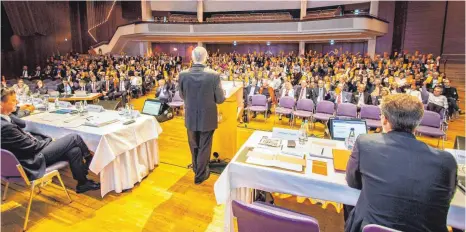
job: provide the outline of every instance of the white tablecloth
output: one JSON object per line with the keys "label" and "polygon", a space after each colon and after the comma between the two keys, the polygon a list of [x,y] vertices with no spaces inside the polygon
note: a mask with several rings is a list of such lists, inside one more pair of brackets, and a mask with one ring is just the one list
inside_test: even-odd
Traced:
{"label": "white tablecloth", "polygon": [[[238,200],[250,203],[252,199],[251,189],[256,189],[271,192],[285,193],[303,197],[307,197],[336,202],[351,205],[355,205],[359,197],[360,191],[349,187],[346,182],[344,173],[335,173],[333,165],[333,160],[318,158],[311,159],[327,162],[327,176],[320,175],[312,173],[312,160],[308,160],[306,169],[304,174],[243,163],[237,161],[238,155],[247,147],[256,147],[262,136],[267,136],[271,137],[271,132],[255,131],[232,160],[214,185],[215,196],[218,204],[226,204],[225,211],[225,224],[224,231],[233,231],[233,218],[231,208],[231,204],[232,200]],[[458,190],[455,195],[449,211],[447,223],[456,228],[465,229],[465,206],[464,193]],[[332,141],[340,149],[344,149],[344,142]],[[316,140],[323,140],[310,137],[309,142]],[[325,152],[331,152],[331,149],[325,149]]]}
{"label": "white tablecloth", "polygon": [[54,138],[59,138],[71,133],[76,133],[80,135],[94,155],[93,159],[90,165],[90,170],[95,173],[100,175],[101,189],[102,198],[107,193],[114,190],[118,193],[125,189],[129,189],[133,187],[135,183],[139,182],[159,163],[157,139],[162,131],[162,129],[154,117],[144,115],[140,115],[133,124],[123,125],[122,122],[117,122],[101,127],[94,127],[84,126],[85,118],[90,116],[99,117],[112,117],[122,119],[116,111],[106,111],[99,113],[91,112],[85,116],[81,116],[67,123],[63,119],[74,116],[52,114],[47,112],[36,114],[23,118],[27,123],[26,131],[39,132],[50,136]]}

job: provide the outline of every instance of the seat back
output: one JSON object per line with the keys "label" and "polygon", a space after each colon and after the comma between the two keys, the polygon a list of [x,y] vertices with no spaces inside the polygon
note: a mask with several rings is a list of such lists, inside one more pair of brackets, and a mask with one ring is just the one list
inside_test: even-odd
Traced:
{"label": "seat back", "polygon": [[312,99],[299,99],[297,103],[297,110],[300,110],[312,112],[314,111],[314,103]]}
{"label": "seat back", "polygon": [[420,126],[425,126],[437,128],[440,128],[441,124],[442,121],[440,116],[437,112],[429,111],[425,110],[427,111],[425,111],[420,123]]}
{"label": "seat back", "polygon": [[324,101],[319,102],[316,107],[316,113],[320,113],[333,114],[334,112],[334,108],[335,104],[332,102],[324,100]]}
{"label": "seat back", "polygon": [[357,107],[355,104],[349,103],[342,103],[337,105],[337,111],[336,115],[339,116],[343,116],[356,118],[357,116]]}
{"label": "seat back", "polygon": [[29,180],[25,181],[24,176],[20,172],[17,167],[17,165],[21,165],[17,159],[14,155],[14,154],[7,150],[3,149],[1,149],[1,179],[6,181],[19,183],[17,182],[27,182],[27,184]]}
{"label": "seat back", "polygon": [[380,120],[380,116],[381,112],[380,108],[378,106],[370,105],[365,105],[361,106],[360,114],[360,118],[363,119],[369,119]]}
{"label": "seat back", "polygon": [[265,95],[258,94],[251,96],[251,105],[254,106],[267,106],[267,100]]}
{"label": "seat back", "polygon": [[239,232],[261,232],[266,231],[271,232],[278,231],[309,232],[319,232],[319,226],[317,220],[309,216],[295,213],[291,211],[285,210],[271,206],[267,207],[257,204],[244,204],[234,200],[232,204],[233,215],[237,218]]}
{"label": "seat back", "polygon": [[362,231],[363,232],[400,232],[400,231],[386,227],[374,224],[370,224],[365,226],[364,227]]}
{"label": "seat back", "polygon": [[179,92],[180,91],[176,91],[173,97],[172,101],[175,102],[183,102],[183,100],[180,95]]}
{"label": "seat back", "polygon": [[288,109],[292,109],[295,105],[295,99],[292,97],[291,97],[287,96],[289,97],[284,97],[280,98],[279,103],[280,107],[286,108]]}

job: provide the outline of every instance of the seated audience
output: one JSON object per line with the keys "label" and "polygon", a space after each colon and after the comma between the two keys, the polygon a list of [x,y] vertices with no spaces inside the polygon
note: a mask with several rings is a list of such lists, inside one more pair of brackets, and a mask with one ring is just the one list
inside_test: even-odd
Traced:
{"label": "seated audience", "polygon": [[131,86],[130,81],[126,79],[125,75],[123,74],[124,75],[120,75],[120,80],[117,87],[115,89],[113,96],[113,100],[116,98],[122,97],[122,100],[124,104],[127,102],[127,96],[130,90]]}
{"label": "seated audience", "polygon": [[22,75],[21,73],[21,78],[28,79],[32,78],[31,77],[29,73],[28,68],[27,66],[23,66]]}
{"label": "seated audience", "polygon": [[428,92],[426,87],[427,83],[427,80],[423,85],[422,90],[422,94],[427,95],[428,95],[428,97],[427,110],[434,111],[440,114],[442,110],[447,110],[449,105],[448,102],[447,98],[443,95],[442,96],[443,88],[439,86],[434,87],[433,93]]}
{"label": "seated audience", "polygon": [[87,85],[86,87],[86,82],[83,80],[79,80],[78,85],[75,89],[75,91],[83,91],[88,92]]}
{"label": "seated audience", "polygon": [[413,132],[420,122],[424,112],[423,105],[418,98],[404,94],[398,94],[385,97],[383,102],[381,120],[384,133],[360,135],[356,141],[347,165],[346,178],[348,185],[353,188],[360,189],[361,193],[355,207],[345,206],[345,232],[359,232],[366,224],[375,224],[402,231],[423,232],[428,231],[447,232],[447,214],[456,189],[457,176],[457,165],[454,157],[447,152],[435,149],[416,139]]}
{"label": "seated audience", "polygon": [[312,91],[311,96],[316,106],[319,102],[320,102],[329,98],[329,94],[328,90],[324,87],[324,83],[323,80],[320,80],[319,79],[317,88],[312,89]]}
{"label": "seated audience", "polygon": [[295,98],[296,100],[305,99],[312,99],[312,93],[311,89],[307,87],[307,81],[305,80],[301,80],[300,84],[301,85],[297,87],[295,94]]}
{"label": "seated audience", "polygon": [[259,94],[261,94],[265,96],[267,100],[267,106],[268,108],[267,113],[267,117],[270,117],[271,113],[272,115],[271,108],[272,106],[275,102],[276,101],[274,92],[273,88],[269,86],[268,80],[264,79],[262,85],[262,86],[259,90]]}
{"label": "seated audience", "polygon": [[159,86],[156,91],[155,97],[161,101],[161,102],[166,103],[171,101],[171,94],[170,85],[166,83],[164,79],[160,80],[159,81]]}
{"label": "seated audience", "polygon": [[43,75],[41,71],[41,67],[38,65],[36,68],[36,70],[32,76],[31,80],[32,79],[38,79],[42,80],[43,79]]}
{"label": "seated audience", "polygon": [[459,108],[457,103],[459,99],[459,96],[456,88],[451,86],[450,84],[450,80],[446,79],[444,79],[443,83],[444,87],[443,94],[447,99],[449,107],[448,106],[449,115],[452,116],[454,112],[459,112],[460,114],[464,114]]}
{"label": "seated audience", "polygon": [[36,87],[34,91],[35,94],[39,94],[41,95],[48,94],[48,90],[46,86],[44,85],[42,80],[38,80],[36,83]]}
{"label": "seated audience", "polygon": [[23,83],[25,82],[21,79],[18,79],[17,82],[17,84],[13,85],[13,89],[16,93],[16,94],[21,96],[24,95],[29,95],[30,93],[29,86]]}
{"label": "seated audience", "polygon": [[406,93],[409,95],[413,96],[417,98],[422,102],[422,96],[420,91],[419,91],[417,86],[415,85],[417,84],[412,83],[411,86],[411,88],[406,90]]}
{"label": "seated audience", "polygon": [[69,80],[63,79],[61,83],[57,86],[57,91],[62,94],[69,95],[74,94],[74,87],[72,87],[68,81]]}
{"label": "seated audience", "polygon": [[366,86],[363,84],[359,84],[357,88],[357,92],[353,94],[352,101],[352,103],[357,105],[358,107],[359,108],[364,105],[368,105],[372,104],[371,101],[372,99],[369,93],[364,90],[366,90]]}
{"label": "seated audience", "polygon": [[107,74],[105,77],[105,80],[101,82],[102,97],[100,98],[103,99],[104,97],[108,97],[109,99],[113,99],[114,89],[114,85],[113,80],[110,80],[110,78]]}
{"label": "seated audience", "polygon": [[90,190],[96,190],[100,189],[100,184],[87,179],[88,167],[92,157],[87,146],[79,135],[75,134],[69,134],[54,141],[53,139],[47,136],[39,135],[34,136],[24,130],[25,122],[13,115],[12,113],[17,110],[16,106],[17,104],[15,90],[2,87],[1,92],[0,112],[1,110],[1,132],[2,136],[1,143],[1,147],[13,153],[19,161],[25,170],[28,177],[32,180],[42,177],[45,173],[46,166],[49,166],[59,161],[64,160],[69,162],[73,178],[78,182],[76,188],[76,193],[83,193]]}
{"label": "seated audience", "polygon": [[96,76],[91,74],[90,81],[87,86],[87,91],[90,93],[100,93],[101,91],[101,83],[96,80]]}

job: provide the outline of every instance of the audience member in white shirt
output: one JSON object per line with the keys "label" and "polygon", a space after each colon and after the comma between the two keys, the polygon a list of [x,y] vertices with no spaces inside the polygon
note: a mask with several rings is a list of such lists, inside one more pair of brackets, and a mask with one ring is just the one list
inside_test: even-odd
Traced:
{"label": "audience member in white shirt", "polygon": [[412,85],[411,83],[411,88],[406,90],[406,93],[409,95],[417,97],[422,103],[422,98],[421,93],[418,89],[415,83],[413,83]]}

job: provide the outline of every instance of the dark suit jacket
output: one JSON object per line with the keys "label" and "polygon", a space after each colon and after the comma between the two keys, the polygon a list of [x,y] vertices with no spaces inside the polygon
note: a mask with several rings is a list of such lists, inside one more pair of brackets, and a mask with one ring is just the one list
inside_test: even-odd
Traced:
{"label": "dark suit jacket", "polygon": [[[108,87],[109,91],[106,92],[110,93],[114,91],[114,86],[113,81],[109,81],[109,85]],[[106,81],[104,80],[105,81],[101,81],[101,91],[105,91],[107,90]]]}
{"label": "dark suit jacket", "polygon": [[[313,100],[315,104],[317,104],[317,100],[319,96],[319,87],[318,87],[311,89],[312,93],[311,91],[312,95],[311,93],[312,100]],[[323,97],[324,99],[322,100],[327,100],[329,97],[329,93],[327,91],[325,87],[323,87]]]}
{"label": "dark suit jacket", "polygon": [[[57,91],[61,93],[64,93],[65,91],[65,87],[63,83],[61,83],[57,85]],[[70,87],[72,95],[73,93],[74,95],[74,87],[72,85],[68,84]]]}
{"label": "dark suit jacket", "polygon": [[216,72],[208,68],[204,65],[198,64],[193,64],[191,68],[180,73],[179,76],[179,81],[180,95],[185,103],[185,125],[188,130],[193,131],[211,131],[216,129],[218,125],[217,114],[217,104],[222,104],[225,100],[224,92],[221,86],[220,75]]}
{"label": "dark suit jacket", "polygon": [[[129,80],[124,80],[124,85],[125,91],[129,91],[131,87],[131,85]],[[120,81],[116,87],[115,86],[115,90],[116,92],[120,92],[122,91],[120,87],[121,83]]]}
{"label": "dark suit jacket", "polygon": [[35,88],[34,93],[38,93],[42,95],[47,94],[48,92],[48,90],[46,86],[45,85],[40,88],[38,87]]}
{"label": "dark suit jacket", "polygon": [[[248,85],[247,87],[243,88],[243,95],[244,105],[247,106],[249,102],[249,93],[250,93],[252,89],[252,85]],[[252,95],[260,94],[259,93],[259,89],[261,88],[256,85]]]}
{"label": "dark suit jacket", "polygon": [[92,82],[89,82],[86,86],[88,92],[90,93],[100,93],[101,91],[101,85],[99,81],[96,81],[95,83],[95,87],[96,91],[94,92],[92,90]]}
{"label": "dark suit jacket", "polygon": [[355,208],[351,212],[345,226],[345,232],[359,232],[365,224],[377,224],[402,231],[425,232],[447,232],[446,221],[450,202],[453,197],[456,187],[457,164],[453,156],[447,152],[435,149],[416,139],[413,134],[402,132],[393,131],[388,133],[360,135],[356,142],[347,165],[346,178],[348,185],[353,188],[362,190]]}
{"label": "dark suit jacket", "polygon": [[[312,99],[312,92],[311,88],[306,88],[305,98],[308,99]],[[295,93],[295,99],[298,99],[300,96],[302,88],[302,86],[298,86]]]}
{"label": "dark suit jacket", "polygon": [[[368,105],[372,104],[372,100],[371,95],[367,92],[363,92],[364,104]],[[352,103],[357,105],[359,101],[359,92],[355,92],[354,94],[353,92]]]}
{"label": "dark suit jacket", "polygon": [[25,122],[12,115],[9,115],[13,122],[9,122],[3,118],[1,118],[1,132],[2,136],[1,143],[1,148],[12,152],[20,162],[29,178],[33,180],[43,176],[45,172],[46,165],[44,156],[40,152],[44,147],[51,143],[52,139],[48,138],[41,140],[35,140],[25,133],[21,127],[25,127]]}

